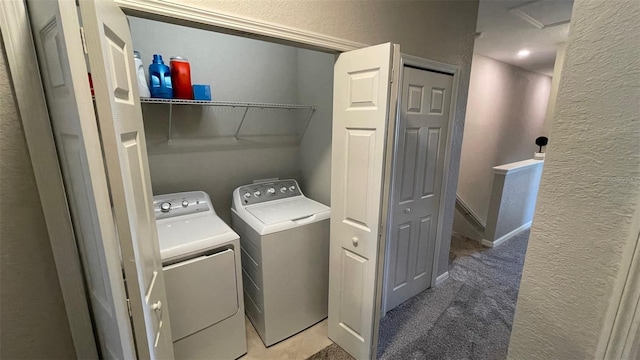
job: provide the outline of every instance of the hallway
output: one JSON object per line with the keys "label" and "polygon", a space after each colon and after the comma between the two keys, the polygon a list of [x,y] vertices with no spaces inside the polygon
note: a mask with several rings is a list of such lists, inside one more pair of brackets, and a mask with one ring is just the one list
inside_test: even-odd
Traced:
{"label": "hallway", "polygon": [[454,233],[452,239],[450,257],[450,278],[435,289],[429,289],[389,312],[386,317],[382,319],[377,357],[381,359],[506,359],[520,281],[530,231],[525,231],[497,248],[487,248],[474,241]]}

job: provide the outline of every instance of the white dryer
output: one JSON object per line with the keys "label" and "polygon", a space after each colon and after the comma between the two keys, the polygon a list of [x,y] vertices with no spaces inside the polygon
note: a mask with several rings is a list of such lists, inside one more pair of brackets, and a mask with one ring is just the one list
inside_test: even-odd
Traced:
{"label": "white dryer", "polygon": [[235,359],[246,353],[247,348],[242,287],[240,246],[238,235],[216,215],[208,194],[199,191],[154,196],[154,204],[165,283],[175,357],[179,359]]}
{"label": "white dryer", "polygon": [[245,311],[266,346],[279,342],[311,326],[327,317],[328,309],[329,237],[330,208],[304,196],[295,180],[275,180],[238,187],[233,193],[232,226],[239,235],[241,240]]}

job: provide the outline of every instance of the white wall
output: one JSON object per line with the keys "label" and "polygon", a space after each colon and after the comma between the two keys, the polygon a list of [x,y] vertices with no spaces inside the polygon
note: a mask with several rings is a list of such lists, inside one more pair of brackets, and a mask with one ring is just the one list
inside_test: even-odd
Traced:
{"label": "white wall", "polygon": [[[324,156],[331,140],[331,93],[332,79],[333,55],[245,38],[137,18],[129,17],[134,44],[147,68],[154,53],[162,54],[167,65],[171,56],[179,55],[190,59],[192,83],[211,84],[213,98],[217,100],[320,105],[308,129],[314,134],[305,137],[305,146],[287,143],[266,146],[249,142],[229,146],[204,140],[232,136],[240,123],[244,109],[190,106],[173,108],[173,138],[171,146],[167,145],[168,106],[144,104],[143,111],[154,194],[192,190],[204,190],[211,196],[217,213],[230,224],[231,193],[235,188],[258,179],[278,177],[300,179],[304,191],[312,197],[318,195],[320,201],[326,200],[330,164]],[[241,134],[292,134],[306,116],[306,110],[273,110],[249,109]]]}
{"label": "white wall", "polygon": [[14,96],[6,63],[4,47],[0,45],[0,86],[0,179],[0,323],[2,328],[0,332],[0,359],[72,359],[76,357],[53,256],[23,129]]}
{"label": "white wall", "polygon": [[486,222],[489,208],[493,176],[493,167],[531,158],[538,148],[534,142],[536,137],[542,136],[542,132],[552,79],[547,76],[525,70],[475,53],[473,59],[460,167],[460,177],[458,185],[458,195],[474,212],[479,218]]}
{"label": "white wall", "polygon": [[526,160],[493,168],[494,174],[488,217],[482,244],[494,246],[516,235],[520,231],[527,229],[532,223],[543,166],[543,160]]}
{"label": "white wall", "polygon": [[333,75],[334,55],[315,52],[310,50],[298,49],[298,98],[301,103],[316,104],[318,108],[314,115],[300,147],[301,186],[307,196],[311,197],[318,201],[330,206],[331,174],[331,150],[332,128],[333,94]]}
{"label": "white wall", "polygon": [[575,1],[567,44],[566,55],[552,128],[553,144],[547,152],[537,205],[522,277],[508,356],[512,359],[585,359],[602,358],[596,355],[601,339],[609,337],[605,321],[609,312],[617,306],[618,297],[613,293],[617,283],[625,274],[621,266],[638,238],[637,230],[633,233],[634,212],[640,204],[640,69],[640,3],[636,0],[603,1],[599,0]]}
{"label": "white wall", "polygon": [[562,43],[557,46],[556,60],[555,61],[549,98],[543,129],[543,135],[549,137],[550,137],[550,131],[553,121],[554,113],[556,108],[556,104],[562,71],[565,59],[566,49],[566,43]]}

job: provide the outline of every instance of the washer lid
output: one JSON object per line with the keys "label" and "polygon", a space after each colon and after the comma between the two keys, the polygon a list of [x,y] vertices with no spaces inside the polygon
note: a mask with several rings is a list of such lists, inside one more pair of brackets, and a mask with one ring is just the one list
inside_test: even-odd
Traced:
{"label": "washer lid", "polygon": [[277,224],[282,222],[306,218],[316,214],[329,211],[329,207],[303,196],[291,198],[271,201],[245,207],[247,211],[263,223],[267,225]]}
{"label": "washer lid", "polygon": [[163,261],[201,252],[214,248],[216,246],[238,238],[238,235],[225,223],[216,215],[203,214],[202,216],[184,216],[158,220],[157,224],[161,257]]}

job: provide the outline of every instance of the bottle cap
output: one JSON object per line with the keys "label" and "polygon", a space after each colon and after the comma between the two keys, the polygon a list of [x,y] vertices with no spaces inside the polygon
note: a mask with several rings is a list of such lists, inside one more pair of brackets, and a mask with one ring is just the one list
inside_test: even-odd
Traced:
{"label": "bottle cap", "polygon": [[153,57],[153,63],[160,64],[164,64],[162,57],[160,54],[154,54]]}
{"label": "bottle cap", "polygon": [[181,61],[188,62],[188,59],[187,59],[183,57],[177,56],[175,56],[170,58],[171,61]]}
{"label": "bottle cap", "polygon": [[139,51],[134,51],[134,58],[140,59],[141,58],[140,53]]}

